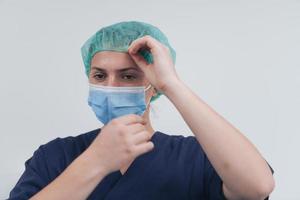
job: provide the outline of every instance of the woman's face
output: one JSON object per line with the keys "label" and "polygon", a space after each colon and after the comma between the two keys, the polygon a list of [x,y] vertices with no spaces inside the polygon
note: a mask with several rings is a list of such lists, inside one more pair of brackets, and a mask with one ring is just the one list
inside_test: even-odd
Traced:
{"label": "woman's face", "polygon": [[[93,84],[107,86],[121,87],[128,86],[143,86],[147,87],[150,83],[145,76],[143,72],[136,64],[132,59],[128,53],[109,51],[102,51],[95,54],[92,59],[91,64],[91,68],[89,76],[89,82]],[[155,92],[152,86],[147,92],[147,100],[156,93]]]}
{"label": "woman's face", "polygon": [[91,69],[89,77],[89,81],[94,84],[106,86],[113,86],[117,87],[128,86],[145,86],[149,84],[149,83],[146,79],[144,74],[127,53],[108,51],[102,51],[95,54],[91,62]]}

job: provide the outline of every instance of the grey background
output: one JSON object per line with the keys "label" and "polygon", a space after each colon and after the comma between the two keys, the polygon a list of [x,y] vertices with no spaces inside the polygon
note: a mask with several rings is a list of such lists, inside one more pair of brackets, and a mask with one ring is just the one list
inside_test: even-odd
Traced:
{"label": "grey background", "polygon": [[[87,79],[85,75],[80,53],[80,47],[87,38],[102,26],[125,20],[138,20],[147,22],[157,26],[166,33],[177,52],[177,72],[186,84],[219,113],[239,129],[252,141],[275,170],[276,186],[271,199],[285,200],[290,199],[300,199],[299,182],[300,174],[299,148],[300,131],[299,124],[300,102],[299,87],[300,63],[299,59],[300,45],[300,2],[287,0],[275,1],[161,1],[155,0],[143,2],[137,0],[117,1],[104,1],[94,0],[84,1],[0,0],[0,126],[1,139],[0,144],[0,199],[5,199],[23,171],[25,162],[39,146],[55,138],[81,134],[101,126],[87,104]],[[174,107],[167,98],[161,97],[153,106],[152,118],[155,129],[171,134],[190,135],[192,134]]]}

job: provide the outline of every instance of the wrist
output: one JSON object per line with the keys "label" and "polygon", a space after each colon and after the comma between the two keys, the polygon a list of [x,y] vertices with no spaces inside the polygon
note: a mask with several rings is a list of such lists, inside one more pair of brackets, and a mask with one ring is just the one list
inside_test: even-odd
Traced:
{"label": "wrist", "polygon": [[109,170],[105,168],[105,166],[101,164],[100,165],[99,159],[95,153],[88,148],[88,149],[85,150],[76,160],[78,166],[81,166],[82,173],[87,174],[85,175],[91,179],[96,179],[96,180],[104,178],[108,173],[109,175]]}
{"label": "wrist", "polygon": [[184,85],[182,81],[178,78],[174,78],[172,81],[168,81],[168,84],[164,85],[163,89],[162,90],[163,94],[169,98],[169,99],[177,92],[181,92],[184,87]]}

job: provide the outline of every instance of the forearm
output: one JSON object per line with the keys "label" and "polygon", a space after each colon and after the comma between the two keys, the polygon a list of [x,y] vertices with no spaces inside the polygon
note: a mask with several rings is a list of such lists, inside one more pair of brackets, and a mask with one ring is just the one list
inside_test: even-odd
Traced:
{"label": "forearm", "polygon": [[173,82],[172,86],[166,87],[164,93],[176,107],[194,134],[207,155],[210,161],[225,184],[227,189],[236,194],[249,195],[267,193],[272,190],[274,184],[272,174],[266,162],[254,146],[234,127],[222,117],[218,114],[201,99],[192,92],[188,87],[178,80]]}
{"label": "forearm", "polygon": [[107,174],[106,170],[101,169],[101,166],[96,166],[95,157],[91,151],[86,150],[79,156],[53,181],[47,186],[31,198],[31,200],[40,200],[38,199],[47,200],[63,200],[67,199],[78,200],[83,200],[87,198],[97,185]]}

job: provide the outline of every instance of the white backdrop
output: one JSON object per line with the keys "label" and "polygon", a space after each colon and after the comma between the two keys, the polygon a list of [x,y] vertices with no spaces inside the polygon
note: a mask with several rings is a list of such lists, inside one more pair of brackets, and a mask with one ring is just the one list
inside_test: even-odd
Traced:
{"label": "white backdrop", "polygon": [[[275,170],[276,187],[271,197],[278,200],[300,199],[299,182],[300,177],[299,172],[300,167],[299,152],[300,130],[299,126],[300,100],[299,90],[300,86],[300,1],[283,0],[279,1],[194,1],[190,0],[180,1],[166,1],[152,0],[144,3],[139,0],[115,1],[88,0],[82,1],[0,0],[0,131],[1,135],[0,146],[0,199],[7,198],[8,194],[24,170],[24,163],[39,146],[55,138],[83,133],[101,126],[87,104],[87,82],[80,54],[80,47],[89,36],[103,26],[126,20],[137,20],[147,22],[159,27],[167,36],[177,52],[177,71],[182,80],[219,113],[244,133],[257,147]],[[176,110],[166,97],[162,97],[153,105],[155,113],[152,117],[155,129],[171,134],[191,135],[192,134]]]}

